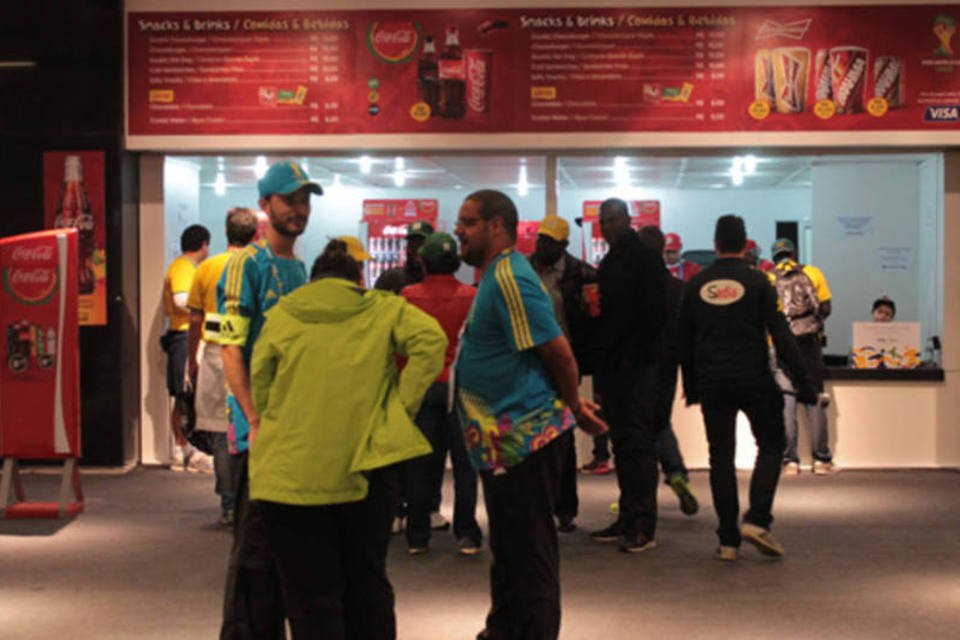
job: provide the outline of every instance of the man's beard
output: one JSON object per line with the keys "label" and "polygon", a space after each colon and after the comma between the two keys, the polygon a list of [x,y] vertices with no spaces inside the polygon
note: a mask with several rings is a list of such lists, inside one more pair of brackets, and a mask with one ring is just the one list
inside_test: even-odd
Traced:
{"label": "man's beard", "polygon": [[305,224],[302,230],[292,231],[288,229],[280,222],[271,217],[270,220],[271,225],[274,230],[281,235],[290,238],[295,238],[302,234],[305,229]]}

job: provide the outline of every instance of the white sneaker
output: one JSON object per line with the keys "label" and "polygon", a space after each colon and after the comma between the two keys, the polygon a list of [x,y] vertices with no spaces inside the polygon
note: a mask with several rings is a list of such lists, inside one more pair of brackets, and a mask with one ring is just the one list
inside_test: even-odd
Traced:
{"label": "white sneaker", "polygon": [[775,557],[781,557],[785,555],[785,551],[781,544],[774,538],[771,532],[767,529],[751,523],[744,523],[741,527],[741,535],[744,540],[752,544],[764,555]]}
{"label": "white sneaker", "polygon": [[832,461],[825,461],[815,460],[812,468],[814,475],[831,475],[840,470]]}
{"label": "white sneaker", "polygon": [[194,449],[191,454],[187,459],[185,466],[185,470],[192,473],[213,474],[214,471],[212,457],[204,453]]}
{"label": "white sneaker", "polygon": [[783,464],[782,471],[783,474],[794,475],[800,475],[800,467],[799,463],[794,461],[790,461]]}
{"label": "white sneaker", "polygon": [[738,556],[738,547],[721,545],[716,550],[714,556],[717,560],[728,562],[736,561]]}
{"label": "white sneaker", "polygon": [[171,456],[169,467],[171,471],[176,471],[181,472],[185,470],[185,453],[182,447],[174,445]]}

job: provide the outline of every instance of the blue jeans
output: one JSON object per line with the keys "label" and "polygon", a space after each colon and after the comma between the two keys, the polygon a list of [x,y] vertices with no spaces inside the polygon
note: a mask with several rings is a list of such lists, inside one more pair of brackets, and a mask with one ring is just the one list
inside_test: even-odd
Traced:
{"label": "blue jeans", "polygon": [[234,456],[228,452],[227,433],[214,432],[212,437],[213,447],[213,457],[215,477],[215,493],[220,497],[221,511],[225,516],[228,511],[234,510],[236,502],[236,494],[234,460]]}
{"label": "blue jeans", "polygon": [[783,457],[784,462],[799,462],[797,449],[798,433],[798,420],[797,416],[799,405],[804,408],[807,420],[812,456],[816,461],[831,462],[832,454],[829,447],[826,408],[818,403],[809,405],[801,403],[797,404],[796,396],[792,394],[784,394],[784,421],[786,440],[786,445]]}

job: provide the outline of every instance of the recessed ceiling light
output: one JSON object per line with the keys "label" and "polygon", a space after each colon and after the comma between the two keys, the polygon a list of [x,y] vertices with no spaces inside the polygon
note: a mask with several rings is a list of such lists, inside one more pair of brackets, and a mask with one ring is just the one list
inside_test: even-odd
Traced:
{"label": "recessed ceiling light", "polygon": [[254,173],[258,180],[264,177],[267,171],[267,164],[265,156],[261,155],[256,157],[254,168]]}
{"label": "recessed ceiling light", "polygon": [[359,160],[359,166],[361,174],[368,174],[371,172],[372,162],[371,158],[366,155],[362,155]]}

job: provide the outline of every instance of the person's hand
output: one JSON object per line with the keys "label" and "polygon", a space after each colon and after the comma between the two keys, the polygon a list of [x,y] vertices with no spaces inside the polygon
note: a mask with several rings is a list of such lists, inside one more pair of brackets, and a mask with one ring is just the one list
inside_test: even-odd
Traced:
{"label": "person's hand", "polygon": [[578,406],[572,410],[577,422],[578,426],[588,434],[594,436],[605,434],[609,429],[609,425],[597,415],[601,408],[598,404],[591,400],[586,398],[580,398]]}

